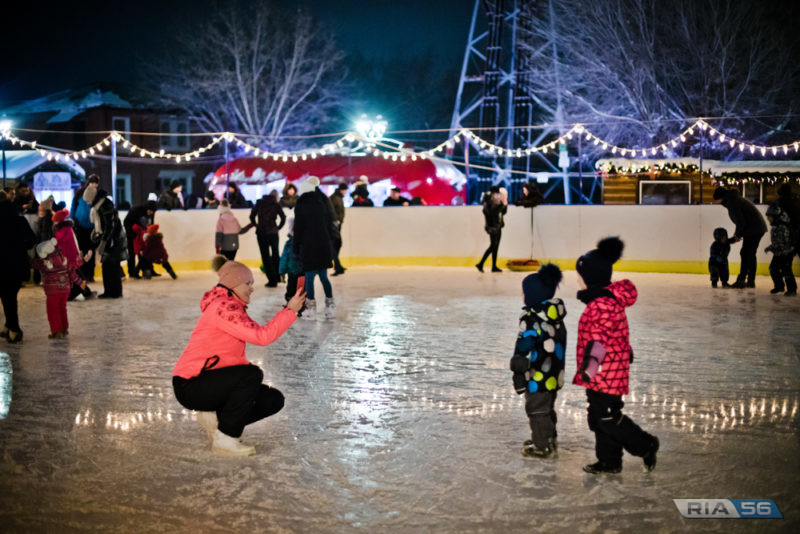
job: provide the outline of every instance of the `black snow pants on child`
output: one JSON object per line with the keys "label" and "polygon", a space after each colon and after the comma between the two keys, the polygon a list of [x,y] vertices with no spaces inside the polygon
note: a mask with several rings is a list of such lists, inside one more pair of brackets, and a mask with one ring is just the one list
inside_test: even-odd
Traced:
{"label": "black snow pants on child", "polygon": [[644,456],[650,449],[653,444],[655,437],[644,431],[628,417],[621,412],[624,405],[621,396],[608,394],[587,389],[588,411],[588,420],[589,428],[595,433],[596,441],[596,455],[598,460],[610,466],[621,467],[622,463],[623,448],[631,454],[640,457]]}
{"label": "black snow pants on child", "polygon": [[281,392],[262,383],[263,371],[255,365],[239,365],[214,369],[203,370],[198,376],[189,379],[173,376],[173,387],[178,402],[187,409],[202,411],[216,411],[218,419],[218,428],[222,433],[238,439],[242,434],[245,426],[275,414],[284,407],[284,397]]}
{"label": "black snow pants on child", "polygon": [[532,440],[533,444],[537,449],[544,450],[551,447],[557,436],[556,428],[557,416],[554,408],[557,395],[555,391],[550,392],[544,391],[545,392],[525,393],[525,408],[532,434]]}
{"label": "black snow pants on child", "polygon": [[797,285],[796,280],[792,271],[792,261],[795,254],[780,256],[774,255],[769,267],[769,271],[774,284],[774,288],[782,291],[784,289],[793,292],[797,290]]}
{"label": "black snow pants on child", "polygon": [[715,287],[718,281],[720,281],[725,285],[727,285],[729,280],[729,269],[727,260],[723,262],[717,261],[713,259],[709,259],[708,265],[711,281]]}

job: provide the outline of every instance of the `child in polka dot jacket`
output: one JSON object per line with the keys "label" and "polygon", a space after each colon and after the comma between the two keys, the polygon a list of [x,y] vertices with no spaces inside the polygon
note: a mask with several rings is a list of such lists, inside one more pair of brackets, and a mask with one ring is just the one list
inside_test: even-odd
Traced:
{"label": "child in polka dot jacket", "polygon": [[557,441],[555,404],[558,390],[564,385],[564,365],[566,342],[566,329],[563,322],[566,312],[563,300],[553,297],[562,276],[560,269],[555,264],[544,264],[538,272],[525,277],[522,284],[525,305],[520,320],[520,328],[510,366],[513,373],[513,383],[517,394],[525,394],[525,407],[531,430],[531,439],[524,442],[522,451],[523,457],[554,458],[557,452]]}

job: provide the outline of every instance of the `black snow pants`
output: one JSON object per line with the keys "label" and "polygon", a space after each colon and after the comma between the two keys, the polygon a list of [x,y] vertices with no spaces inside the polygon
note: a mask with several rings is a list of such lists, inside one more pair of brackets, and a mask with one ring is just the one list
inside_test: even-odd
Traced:
{"label": "black snow pants", "polygon": [[596,443],[596,455],[598,460],[608,465],[621,467],[622,461],[623,449],[636,456],[644,456],[650,449],[655,439],[652,435],[644,431],[628,417],[621,412],[624,405],[621,396],[608,394],[587,389],[588,411],[588,420],[589,428],[595,433]]}
{"label": "black snow pants", "polygon": [[543,450],[551,446],[557,435],[556,429],[557,417],[554,407],[556,402],[557,392],[549,392],[546,391],[533,393],[525,392],[525,408],[532,434],[531,438],[534,445],[537,449]]}

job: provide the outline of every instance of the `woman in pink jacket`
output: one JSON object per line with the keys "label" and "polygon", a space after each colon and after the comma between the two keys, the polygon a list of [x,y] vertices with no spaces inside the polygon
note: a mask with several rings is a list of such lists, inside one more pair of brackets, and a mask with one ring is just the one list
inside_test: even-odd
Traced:
{"label": "woman in pink jacket", "polygon": [[68,300],[74,300],[77,296],[82,294],[87,300],[96,296],[96,292],[92,291],[84,280],[80,275],[80,268],[84,262],[80,254],[77,240],[74,230],[73,222],[69,217],[69,211],[65,209],[54,212],[52,220],[54,226],[55,236],[58,246],[69,263],[71,284],[72,284]]}
{"label": "woman in pink jacket", "polygon": [[185,349],[173,369],[173,387],[177,400],[186,408],[199,411],[198,420],[209,434],[214,452],[234,456],[254,455],[255,447],[243,445],[239,440],[245,426],[277,413],[284,406],[284,398],[281,392],[262,383],[263,371],[246,359],[245,348],[247,343],[263,346],[270,344],[282,335],[296,319],[305,299],[302,288],[270,322],[260,325],[247,315],[247,308],[253,289],[254,278],[250,269],[243,264],[216,256],[213,265],[219,277],[219,283],[204,295],[201,301],[202,314]]}

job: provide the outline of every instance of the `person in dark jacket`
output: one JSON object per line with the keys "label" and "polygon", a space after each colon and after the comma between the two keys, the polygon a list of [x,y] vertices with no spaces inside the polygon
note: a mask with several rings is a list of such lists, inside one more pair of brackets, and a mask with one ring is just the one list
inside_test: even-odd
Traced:
{"label": "person in dark jacket", "polygon": [[794,254],[800,256],[800,196],[792,192],[791,182],[786,182],[779,187],[778,192],[778,198],[773,204],[779,207],[787,216],[789,220],[788,225],[791,232],[794,245]]}
{"label": "person in dark jacket", "polygon": [[99,186],[99,178],[96,174],[92,174],[88,178],[86,182],[81,188],[77,190],[74,196],[70,212],[75,225],[75,232],[81,254],[84,261],[79,270],[79,274],[86,282],[94,282],[94,275],[96,263],[95,257],[93,253],[94,245],[92,238],[93,226],[91,219],[91,205],[82,199],[87,188],[92,188],[97,189]]}
{"label": "person in dark jacket", "polygon": [[168,190],[163,192],[158,201],[158,207],[170,211],[173,209],[187,209],[182,192],[183,186],[181,182],[175,180],[170,185]]}
{"label": "person in dark jacket", "polygon": [[5,323],[0,333],[0,337],[5,338],[10,343],[21,343],[23,336],[19,321],[17,296],[23,282],[28,279],[30,265],[27,251],[35,246],[35,235],[26,220],[16,212],[16,207],[9,201],[5,192],[0,191],[0,252],[0,295],[5,317]]}
{"label": "person in dark jacket", "polygon": [[274,194],[269,193],[262,196],[250,212],[251,227],[255,226],[257,240],[265,273],[268,279],[266,287],[277,287],[280,278],[279,271],[280,252],[279,247],[279,232],[285,223],[286,217]]}
{"label": "person in dark jacket", "polygon": [[373,201],[369,197],[368,182],[368,178],[362,175],[355,184],[355,188],[351,195],[353,199],[352,207],[373,207],[374,205]]}
{"label": "person in dark jacket", "polygon": [[532,208],[537,206],[542,203],[544,200],[543,196],[533,182],[529,182],[522,185],[522,193],[519,199],[517,200],[516,205],[524,207],[528,207]]}
{"label": "person in dark jacket", "polygon": [[340,264],[339,255],[342,245],[342,228],[345,215],[344,194],[348,188],[347,184],[341,182],[329,198],[331,205],[333,217],[333,223],[336,228],[338,236],[334,234],[334,256],[333,260],[334,264],[334,272],[331,276],[337,276],[343,274],[347,270]]}
{"label": "person in dark jacket", "polygon": [[789,225],[789,216],[777,205],[771,205],[767,210],[766,214],[771,226],[770,234],[771,244],[765,248],[765,252],[772,252],[773,256],[769,269],[774,285],[770,293],[774,294],[786,291],[785,296],[795,296],[797,292],[797,284],[792,269],[792,262],[795,252],[795,245]]}
{"label": "person in dark jacket", "polygon": [[252,204],[245,199],[238,186],[234,183],[229,183],[228,188],[228,199],[231,209],[240,209],[252,207]]}
{"label": "person in dark jacket", "polygon": [[141,228],[146,228],[150,225],[154,224],[154,215],[158,208],[156,201],[148,201],[143,205],[135,206],[129,210],[124,219],[123,224],[127,236],[128,256],[127,262],[128,266],[128,275],[132,278],[137,279],[141,277],[139,273],[140,269],[136,262],[136,253],[134,249],[134,239],[131,237],[135,235],[133,226],[137,223]]}
{"label": "person in dark jacket", "polygon": [[736,288],[755,287],[755,279],[757,264],[756,255],[760,241],[767,230],[766,222],[761,214],[754,204],[747,199],[741,197],[737,190],[728,190],[721,186],[716,188],[713,195],[714,203],[721,203],[728,211],[729,217],[735,225],[735,231],[730,243],[743,242],[740,253],[741,257],[741,265],[740,272],[735,283],[730,286]]}
{"label": "person in dark jacket", "polygon": [[319,276],[326,298],[326,317],[332,317],[335,306],[332,291],[332,287],[327,275],[327,269],[331,267],[333,254],[331,231],[333,224],[332,210],[326,196],[318,189],[319,179],[311,176],[301,185],[299,198],[295,208],[294,241],[294,254],[300,258],[305,276],[305,289],[307,296],[306,304],[307,308],[303,314],[303,319],[314,319],[316,314],[316,302],[314,298],[314,278]]}
{"label": "person in dark jacket", "polygon": [[384,207],[397,206],[406,206],[410,205],[410,199],[401,196],[402,189],[398,187],[393,187],[390,191],[389,197],[385,200],[383,205]]}
{"label": "person in dark jacket", "polygon": [[13,204],[17,213],[25,215],[33,215],[37,213],[39,203],[36,199],[29,185],[24,182],[20,182],[16,188]]}
{"label": "person in dark jacket", "polygon": [[499,186],[492,186],[489,192],[483,196],[483,212],[485,219],[485,231],[490,235],[490,244],[479,263],[475,267],[482,273],[484,263],[491,253],[492,259],[492,272],[503,272],[497,265],[497,258],[501,234],[501,230],[504,225],[503,216],[507,211],[507,199],[503,194]]}
{"label": "person in dark jacket", "polygon": [[730,250],[730,246],[726,229],[721,227],[715,229],[713,233],[714,241],[710,248],[710,254],[708,262],[708,266],[711,279],[712,287],[716,288],[718,284],[718,280],[722,282],[722,288],[730,287],[728,283],[729,275],[728,257]]}
{"label": "person in dark jacket", "polygon": [[102,271],[104,291],[98,298],[122,298],[122,286],[120,262],[127,259],[127,241],[125,231],[116,209],[107,192],[101,189],[89,187],[84,193],[84,200],[92,206],[91,216],[94,225],[93,238],[97,246],[95,254],[102,264]]}

